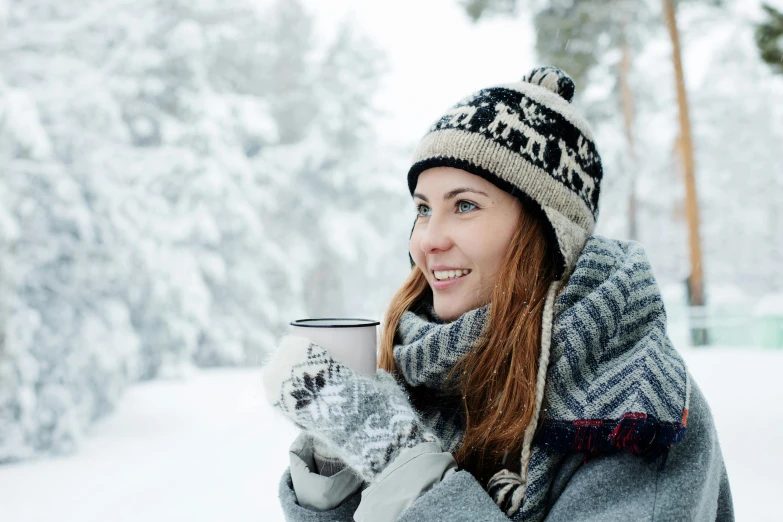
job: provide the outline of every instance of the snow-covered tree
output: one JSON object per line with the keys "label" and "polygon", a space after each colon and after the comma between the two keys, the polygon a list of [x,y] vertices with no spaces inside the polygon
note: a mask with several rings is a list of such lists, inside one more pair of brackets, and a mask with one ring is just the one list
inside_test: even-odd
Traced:
{"label": "snow-covered tree", "polygon": [[[386,168],[371,131],[372,101],[383,57],[351,24],[344,24],[329,45],[315,46],[311,18],[299,0],[288,0],[259,5],[251,0],[145,0],[136,3],[71,0],[13,1],[0,53],[0,158],[0,235],[2,246],[0,326],[0,462],[24,458],[42,451],[71,452],[91,421],[110,411],[125,387],[136,380],[187,374],[192,365],[257,364],[274,345],[292,318],[329,311],[375,311],[368,285],[387,258],[390,246],[379,237],[388,224],[378,210],[403,196],[386,186],[379,171]],[[370,241],[375,258],[367,260],[356,254]]]}

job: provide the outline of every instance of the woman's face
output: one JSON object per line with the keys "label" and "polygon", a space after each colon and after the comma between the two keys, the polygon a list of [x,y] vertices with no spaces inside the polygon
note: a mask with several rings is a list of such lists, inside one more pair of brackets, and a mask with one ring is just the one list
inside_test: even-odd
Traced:
{"label": "woman's face", "polygon": [[413,197],[419,215],[410,240],[409,249],[413,260],[425,275],[433,294],[435,313],[444,320],[453,321],[465,312],[481,307],[489,302],[502,262],[518,226],[522,206],[518,199],[480,177],[459,169],[448,167],[436,167],[420,173]]}

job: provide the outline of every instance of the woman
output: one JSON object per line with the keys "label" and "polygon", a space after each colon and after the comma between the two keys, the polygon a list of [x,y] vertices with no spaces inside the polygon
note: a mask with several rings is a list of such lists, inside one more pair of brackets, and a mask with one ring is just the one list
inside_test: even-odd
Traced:
{"label": "woman", "polygon": [[287,337],[266,367],[264,380],[268,401],[304,430],[291,449],[291,466],[281,482],[280,499],[289,521],[374,520],[566,521],[583,520],[734,520],[728,481],[709,407],[668,339],[662,300],[642,246],[593,235],[603,169],[587,123],[570,104],[575,88],[570,78],[555,67],[534,69],[523,81],[480,90],[448,110],[421,141],[407,179],[418,215],[410,239],[411,273],[389,306],[381,340],[379,370],[375,379],[360,376],[331,359],[323,349],[301,338]]}

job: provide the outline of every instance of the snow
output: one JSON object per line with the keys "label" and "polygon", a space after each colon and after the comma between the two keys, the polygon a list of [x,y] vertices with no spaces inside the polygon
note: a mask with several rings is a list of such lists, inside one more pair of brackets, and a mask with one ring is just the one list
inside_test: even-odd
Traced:
{"label": "snow", "polygon": [[3,493],[3,518],[4,522],[66,521],[168,521],[175,520],[206,521],[261,521],[283,519],[276,500],[277,481],[288,460],[286,450],[296,431],[266,408],[261,396],[260,370],[215,370],[198,373],[186,380],[158,381],[133,386],[127,391],[114,415],[96,424],[77,455],[0,467],[0,489]]}
{"label": "snow", "polygon": [[[0,466],[0,489],[3,493],[3,520],[8,522],[69,521],[155,521],[188,520],[192,522],[224,520],[239,521],[283,521],[277,498],[277,482],[287,463],[287,448],[297,431],[265,404],[260,384],[260,369],[204,370],[185,380],[151,382],[130,387],[113,416],[94,425],[76,456]],[[783,352],[755,349],[730,349],[712,348],[704,350],[689,349],[682,352],[694,377],[712,407],[732,488],[737,520],[773,520],[783,482],[779,469],[783,464],[783,409],[778,406],[783,400],[783,382],[777,377],[783,362]]]}
{"label": "snow", "polygon": [[762,316],[768,316],[783,317],[783,293],[778,293],[776,294],[771,294],[760,299],[754,308],[755,314]]}

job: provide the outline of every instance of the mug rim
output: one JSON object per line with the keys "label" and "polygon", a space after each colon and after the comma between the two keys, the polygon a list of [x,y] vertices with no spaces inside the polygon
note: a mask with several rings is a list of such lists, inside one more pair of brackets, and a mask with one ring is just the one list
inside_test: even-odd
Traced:
{"label": "mug rim", "polygon": [[[343,317],[341,318],[318,318],[300,319],[290,322],[289,325],[293,326],[309,328],[359,328],[380,325],[380,322],[369,319],[359,318],[349,318]],[[309,322],[315,322],[316,321],[361,321],[363,324],[340,324],[328,325],[302,324]]]}

